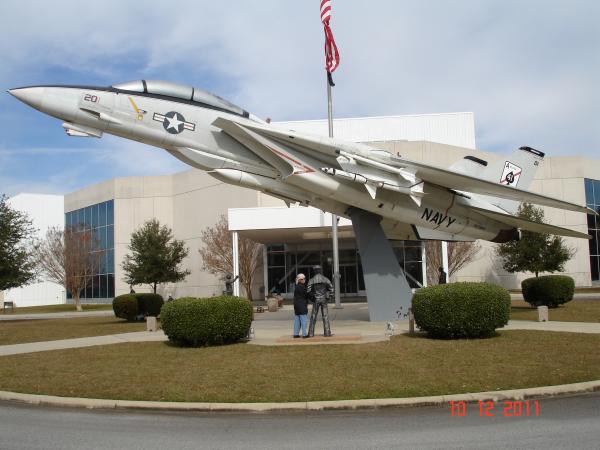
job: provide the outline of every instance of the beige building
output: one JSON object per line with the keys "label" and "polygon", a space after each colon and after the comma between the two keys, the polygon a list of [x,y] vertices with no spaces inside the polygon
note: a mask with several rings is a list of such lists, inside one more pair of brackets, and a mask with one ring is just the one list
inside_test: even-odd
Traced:
{"label": "beige building", "polygon": [[[263,266],[257,273],[254,294],[258,298],[271,289],[286,293],[297,271],[308,271],[311,264],[319,263],[327,267],[331,261],[331,241],[328,234],[330,221],[322,212],[299,207],[288,210],[282,201],[250,189],[223,184],[201,171],[194,169],[163,176],[115,178],[65,195],[65,224],[83,223],[95,230],[106,253],[105,263],[84,296],[89,301],[99,301],[128,292],[130,288],[123,280],[121,263],[127,251],[131,233],[149,219],[154,218],[171,227],[176,238],[184,240],[190,251],[184,264],[192,273],[184,282],[160,287],[160,292],[174,297],[219,295],[224,288],[223,280],[204,271],[198,250],[201,246],[201,231],[215,223],[221,215],[227,215],[237,221],[233,229],[264,244]],[[488,161],[496,160],[500,155],[474,150],[475,142],[472,113],[459,113],[446,115],[402,116],[383,118],[351,119],[336,121],[336,129],[347,130],[351,137],[412,159],[441,166],[447,166],[469,154]],[[546,157],[539,169],[531,190],[576,203],[600,204],[600,181],[600,161],[583,157]],[[492,281],[509,288],[517,288],[523,276],[505,273],[494,257],[494,244],[483,242],[476,259],[452,278],[457,281]],[[343,222],[340,229],[341,292],[348,296],[364,295],[364,283],[350,222]],[[598,252],[596,239],[590,242],[574,239],[566,240],[577,252],[566,267],[566,272],[574,278],[578,286],[588,286],[598,279]],[[423,283],[425,262],[421,242],[396,243],[397,254],[414,286]],[[546,208],[546,217],[552,224],[595,233],[595,222],[584,214]],[[323,120],[281,124],[299,131],[308,128],[319,132]],[[272,218],[260,225],[244,226],[243,217],[257,218],[262,215]],[[369,140],[375,138],[380,139],[403,128],[413,141],[401,140],[402,136],[393,135],[393,139]],[[377,121],[376,135],[367,120]],[[359,127],[370,132],[370,136],[361,136]],[[360,127],[352,124],[352,120],[360,120]],[[598,191],[594,198],[594,184]],[[244,217],[244,208],[250,208]]]}

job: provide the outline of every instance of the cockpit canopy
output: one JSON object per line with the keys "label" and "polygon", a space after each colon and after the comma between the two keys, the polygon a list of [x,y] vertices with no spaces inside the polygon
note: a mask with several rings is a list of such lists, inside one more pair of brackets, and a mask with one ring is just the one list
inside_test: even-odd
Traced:
{"label": "cockpit canopy", "polygon": [[144,93],[184,100],[202,105],[229,112],[245,117],[249,116],[248,112],[239,107],[216,95],[201,89],[190,86],[159,80],[138,80],[117,84],[112,86],[113,88],[125,91]]}

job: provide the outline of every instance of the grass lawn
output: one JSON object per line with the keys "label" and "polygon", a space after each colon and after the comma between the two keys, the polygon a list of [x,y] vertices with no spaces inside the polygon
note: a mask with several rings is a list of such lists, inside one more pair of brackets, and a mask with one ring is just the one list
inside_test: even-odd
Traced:
{"label": "grass lawn", "polygon": [[[18,307],[13,310],[11,309],[4,310],[3,308],[0,308],[0,314],[5,314],[9,315],[14,314],[22,314],[45,313],[75,312],[76,312],[75,306],[71,304],[60,304],[58,305],[50,305],[26,307]],[[83,311],[112,310],[112,304],[86,304],[82,305]]]}
{"label": "grass lawn", "polygon": [[[573,300],[555,309],[549,309],[549,321],[555,321],[578,322],[591,322],[596,323],[600,322],[600,300]],[[531,306],[527,303],[523,301],[513,301],[512,303],[510,319],[515,320],[531,320],[538,321],[538,316],[537,309]]]}
{"label": "grass lawn", "polygon": [[339,345],[267,347],[244,344],[203,348],[179,348],[163,342],[133,343],[2,357],[0,367],[0,389],[26,393],[99,398],[171,401],[238,402],[299,401],[421,396],[543,386],[600,379],[600,335],[533,331],[503,331],[497,337],[481,340],[433,340],[419,336],[397,335],[388,342],[354,345]]}
{"label": "grass lawn", "polygon": [[34,342],[63,339],[105,335],[138,331],[144,331],[146,327],[144,322],[128,322],[109,316],[103,317],[88,317],[61,319],[46,319],[0,321],[0,345],[5,345],[30,342]]}

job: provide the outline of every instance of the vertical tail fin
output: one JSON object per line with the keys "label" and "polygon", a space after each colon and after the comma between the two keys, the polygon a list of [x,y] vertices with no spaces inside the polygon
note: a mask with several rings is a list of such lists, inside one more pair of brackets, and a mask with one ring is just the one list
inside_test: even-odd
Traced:
{"label": "vertical tail fin", "polygon": [[[528,189],[532,182],[540,162],[544,157],[544,153],[530,147],[523,146],[513,152],[510,156],[502,158],[490,164],[478,158],[467,156],[462,160],[455,163],[450,169],[455,171],[477,177],[485,180],[523,189]],[[519,202],[512,200],[501,199],[493,197],[485,196],[485,200],[497,206],[510,213],[514,213],[517,211]]]}

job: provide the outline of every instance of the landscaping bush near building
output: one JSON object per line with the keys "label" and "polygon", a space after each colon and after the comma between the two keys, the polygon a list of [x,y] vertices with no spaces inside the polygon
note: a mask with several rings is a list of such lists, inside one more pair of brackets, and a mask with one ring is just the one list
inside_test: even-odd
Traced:
{"label": "landscaping bush near building", "polygon": [[221,296],[209,298],[197,298],[187,297],[168,302],[163,307],[161,313],[161,322],[163,331],[170,341],[181,346],[196,346],[219,345],[237,342],[244,339],[248,334],[252,320],[252,307],[250,302],[243,298],[231,296]]}
{"label": "landscaping bush near building", "polygon": [[149,293],[137,293],[132,295],[137,299],[139,313],[148,316],[152,316],[156,317],[160,314],[164,301],[161,295],[157,294]]}
{"label": "landscaping bush near building", "polygon": [[511,303],[510,296],[507,290],[499,286],[487,283],[473,283],[469,282],[445,284],[422,288],[416,291],[412,300],[412,306],[416,324],[431,337],[445,339],[470,338],[482,338],[494,336],[496,328],[502,327],[508,323]]}
{"label": "landscaping bush near building", "polygon": [[563,275],[548,275],[546,276],[534,277],[523,280],[521,284],[524,300],[533,306],[547,306],[550,308],[555,308],[562,304],[571,301],[574,295],[575,285],[573,278]]}
{"label": "landscaping bush near building", "polygon": [[139,314],[138,302],[133,294],[127,294],[118,296],[113,299],[113,310],[116,317],[124,319],[128,321],[134,321]]}
{"label": "landscaping bush near building", "polygon": [[139,293],[134,294],[125,294],[114,298],[113,303],[113,309],[115,316],[130,321],[142,318],[146,316],[158,316],[164,303],[163,298],[159,294],[147,293]]}

